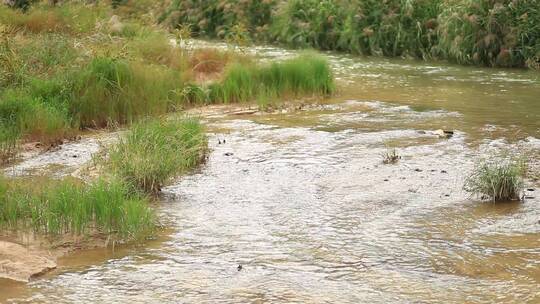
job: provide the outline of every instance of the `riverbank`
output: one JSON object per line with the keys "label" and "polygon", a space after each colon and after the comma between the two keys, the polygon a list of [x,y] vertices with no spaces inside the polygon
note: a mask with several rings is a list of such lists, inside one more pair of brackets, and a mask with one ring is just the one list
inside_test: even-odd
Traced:
{"label": "riverbank", "polygon": [[[216,103],[256,103],[261,108],[273,108],[284,98],[331,95],[335,88],[332,73],[326,61],[316,54],[302,55],[283,61],[260,64],[256,59],[232,50],[192,49],[183,44],[183,39],[155,26],[151,10],[144,10],[136,3],[126,3],[116,9],[105,3],[55,3],[36,2],[25,11],[1,6],[0,15],[3,44],[0,50],[1,69],[0,122],[0,157],[9,177],[0,177],[0,226],[6,237],[0,256],[5,262],[0,270],[2,277],[26,280],[51,268],[58,254],[44,254],[59,241],[68,247],[67,251],[90,247],[144,241],[153,236],[161,224],[154,214],[152,204],[160,190],[174,178],[188,172],[204,162],[207,146],[204,128],[196,118],[178,116],[171,120],[171,115],[193,107]],[[31,250],[25,255],[15,255],[9,252],[18,248],[17,240],[30,231],[51,240],[38,246],[25,242]],[[113,130],[122,129],[110,143],[91,137],[81,138],[81,134],[94,130]],[[36,165],[50,165],[42,175],[20,176]],[[77,167],[77,172],[64,175],[71,167]],[[37,267],[23,268],[33,260]],[[77,241],[68,241],[75,236]]]}
{"label": "riverbank", "polygon": [[200,37],[217,38],[232,42],[238,41],[247,43],[252,40],[264,43],[275,43],[295,48],[311,48],[374,56],[419,58],[425,60],[445,60],[461,64],[497,67],[527,67],[533,69],[540,69],[540,45],[538,41],[540,34],[540,14],[538,1],[469,1],[465,0],[391,1],[364,0],[360,1],[319,1],[305,0],[283,1],[277,0],[267,1],[249,0],[240,5],[234,0],[208,1],[196,1],[174,1],[160,18],[163,23],[175,28],[188,29]]}

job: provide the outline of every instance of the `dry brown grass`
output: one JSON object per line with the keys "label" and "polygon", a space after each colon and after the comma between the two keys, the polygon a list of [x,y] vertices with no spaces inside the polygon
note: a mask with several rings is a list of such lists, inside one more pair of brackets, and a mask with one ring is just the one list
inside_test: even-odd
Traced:
{"label": "dry brown grass", "polygon": [[3,10],[0,16],[1,22],[19,29],[32,33],[55,32],[64,32],[69,31],[69,27],[65,20],[57,12],[40,10],[32,11],[27,14],[17,11],[11,11]]}

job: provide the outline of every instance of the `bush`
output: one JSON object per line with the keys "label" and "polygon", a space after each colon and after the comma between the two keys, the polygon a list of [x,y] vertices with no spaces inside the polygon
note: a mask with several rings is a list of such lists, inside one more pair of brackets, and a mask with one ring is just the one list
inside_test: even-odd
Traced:
{"label": "bush", "polygon": [[101,180],[88,185],[81,184],[71,180],[54,181],[50,180],[35,180],[31,183],[23,183],[16,180],[7,180],[0,177],[0,226],[6,229],[31,229],[32,231],[52,235],[57,235],[65,233],[84,234],[96,232],[119,236],[122,240],[135,240],[144,238],[153,232],[155,225],[155,217],[153,211],[149,208],[147,199],[132,192],[125,184],[117,181],[106,182]]}
{"label": "bush", "polygon": [[133,126],[125,138],[111,149],[106,165],[110,168],[112,173],[128,183],[147,192],[158,192],[169,179],[183,173],[199,164],[204,158],[207,147],[207,143],[202,126],[197,120],[189,118],[179,120],[169,121],[150,120],[142,122]]}
{"label": "bush", "polygon": [[526,165],[522,159],[516,159],[506,158],[504,159],[494,159],[490,161],[483,161],[476,165],[472,173],[466,178],[465,182],[464,189],[472,194],[477,195],[495,202],[500,201],[519,200],[521,191],[523,190],[523,180],[526,170]]}

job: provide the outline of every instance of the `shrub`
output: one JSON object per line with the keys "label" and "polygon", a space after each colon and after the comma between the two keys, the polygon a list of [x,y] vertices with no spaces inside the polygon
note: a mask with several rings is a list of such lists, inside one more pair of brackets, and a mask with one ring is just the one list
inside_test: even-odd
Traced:
{"label": "shrub", "polygon": [[495,202],[500,201],[516,200],[520,199],[520,194],[523,188],[523,180],[526,170],[526,165],[523,160],[510,158],[500,159],[497,158],[490,161],[482,161],[478,163],[471,174],[466,178],[465,182],[464,189],[472,194],[481,196]]}
{"label": "shrub", "polygon": [[120,141],[116,146],[111,149],[106,165],[110,168],[112,173],[128,183],[147,192],[158,192],[169,179],[183,173],[199,164],[204,158],[207,147],[207,143],[202,126],[197,120],[189,118],[179,120],[167,121],[154,120],[144,121],[133,126],[125,138]]}
{"label": "shrub", "polygon": [[141,239],[151,234],[155,226],[155,218],[153,212],[148,206],[148,200],[134,193],[123,183],[116,181],[107,182],[100,180],[88,185],[81,184],[71,180],[54,181],[50,180],[35,180],[31,183],[0,178],[0,226],[6,229],[30,229],[36,232],[52,235],[67,233],[84,234],[96,232],[119,236],[122,240],[134,240]]}

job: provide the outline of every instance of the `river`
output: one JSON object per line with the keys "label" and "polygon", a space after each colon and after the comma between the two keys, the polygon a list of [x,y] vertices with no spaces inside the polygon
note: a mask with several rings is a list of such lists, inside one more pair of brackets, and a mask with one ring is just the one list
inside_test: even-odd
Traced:
{"label": "river", "polygon": [[[61,259],[59,269],[26,285],[12,284],[0,288],[0,301],[11,303],[540,303],[540,189],[537,181],[527,181],[529,198],[522,202],[495,204],[477,201],[462,190],[463,180],[480,156],[504,150],[523,153],[535,164],[540,160],[540,73],[522,70],[489,69],[395,59],[362,58],[326,52],[341,88],[335,97],[291,110],[258,115],[227,115],[222,107],[212,107],[199,111],[209,130],[211,151],[208,161],[202,168],[164,188],[158,211],[167,229],[158,239],[144,246],[79,252]],[[296,52],[266,46],[245,49],[263,59],[279,59],[293,56]],[[381,155],[394,146],[403,158],[395,165],[383,165]],[[439,139],[431,132],[438,129],[455,130],[451,139]],[[227,47],[218,43],[195,42],[195,46]]]}

